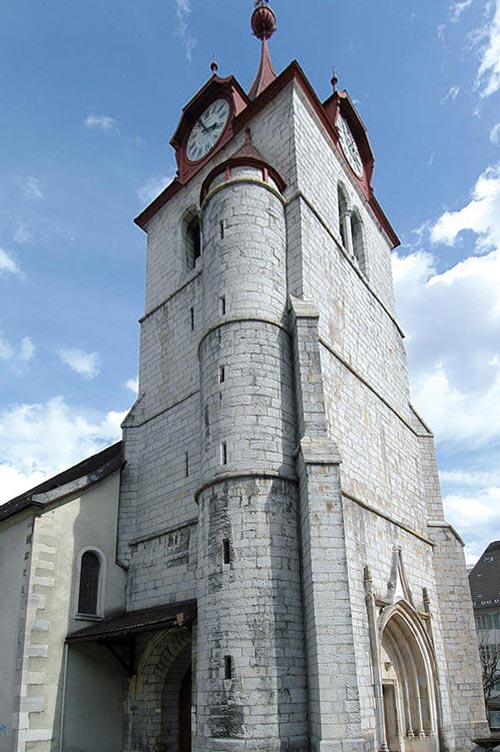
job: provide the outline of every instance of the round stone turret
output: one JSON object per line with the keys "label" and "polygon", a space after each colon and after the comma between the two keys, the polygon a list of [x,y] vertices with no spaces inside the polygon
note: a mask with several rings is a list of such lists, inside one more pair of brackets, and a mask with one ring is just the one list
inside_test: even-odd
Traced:
{"label": "round stone turret", "polygon": [[198,721],[205,737],[205,750],[222,750],[221,739],[231,740],[231,750],[279,750],[293,741],[296,749],[303,749],[307,732],[305,686],[297,685],[296,676],[279,670],[280,665],[304,666],[297,518],[297,492],[294,457],[296,438],[290,337],[286,325],[286,233],[284,201],[278,188],[279,177],[264,165],[248,139],[243,151],[211,173],[202,191],[203,261],[203,313],[205,329],[199,345],[202,461],[202,486],[197,496],[199,508],[198,539],[198,583],[204,583],[203,592],[198,592],[199,671],[197,685],[212,687],[205,706],[198,705]]}

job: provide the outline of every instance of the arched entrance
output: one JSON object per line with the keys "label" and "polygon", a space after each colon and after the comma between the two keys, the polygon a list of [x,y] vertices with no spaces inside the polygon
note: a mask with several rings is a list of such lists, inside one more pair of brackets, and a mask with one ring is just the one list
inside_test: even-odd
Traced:
{"label": "arched entrance", "polygon": [[131,682],[129,692],[128,749],[139,749],[143,752],[191,752],[192,668],[192,644],[190,631],[177,629],[157,633],[145,643],[138,665],[137,674]]}
{"label": "arched entrance", "polygon": [[187,645],[172,664],[165,677],[162,694],[161,713],[161,752],[191,752],[191,723],[192,687],[191,646]]}
{"label": "arched entrance", "polygon": [[385,736],[389,752],[437,752],[437,717],[435,693],[435,663],[431,642],[418,615],[411,606],[404,601],[399,601],[386,614],[382,628],[380,654]]}

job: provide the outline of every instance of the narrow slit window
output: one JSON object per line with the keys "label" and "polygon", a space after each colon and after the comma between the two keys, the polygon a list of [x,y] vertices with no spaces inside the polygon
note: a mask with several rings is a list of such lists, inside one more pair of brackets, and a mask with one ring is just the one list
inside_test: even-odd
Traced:
{"label": "narrow slit window", "polygon": [[228,655],[224,656],[224,678],[227,680],[231,680],[233,677],[233,675],[232,656]]}
{"label": "narrow slit window", "polygon": [[220,299],[220,309],[221,315],[225,315],[226,313],[226,300],[225,296],[221,296]]}
{"label": "narrow slit window", "polygon": [[194,331],[195,325],[195,320],[194,309],[192,306],[190,309],[190,316],[191,330]]}
{"label": "narrow slit window", "polygon": [[223,365],[219,367],[219,383],[224,383],[225,381],[225,366]]}
{"label": "narrow slit window", "polygon": [[221,220],[219,225],[220,229],[220,238],[223,239],[224,239],[225,231],[225,227],[224,220]]}
{"label": "narrow slit window", "polygon": [[187,271],[192,270],[196,267],[196,263],[201,254],[201,231],[199,219],[196,216],[185,222],[185,231],[186,261]]}
{"label": "narrow slit window", "polygon": [[223,563],[226,564],[230,564],[231,562],[231,557],[230,540],[229,538],[225,538],[222,542],[222,547]]}
{"label": "narrow slit window", "polygon": [[188,477],[189,475],[189,456],[188,452],[185,452],[185,477]]}
{"label": "narrow slit window", "polygon": [[221,446],[221,464],[223,465],[227,465],[227,443],[222,441]]}

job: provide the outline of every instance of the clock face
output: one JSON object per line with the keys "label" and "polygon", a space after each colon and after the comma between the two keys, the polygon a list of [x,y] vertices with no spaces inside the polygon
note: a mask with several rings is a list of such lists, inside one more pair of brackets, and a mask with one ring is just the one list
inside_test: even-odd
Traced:
{"label": "clock face", "polygon": [[363,163],[356,143],[349,127],[346,121],[339,113],[337,120],[337,125],[339,133],[339,137],[343,152],[353,170],[358,177],[362,177],[363,173]]}
{"label": "clock face", "polygon": [[196,162],[204,158],[217,143],[223,132],[230,116],[230,105],[227,99],[220,98],[212,102],[205,110],[198,119],[192,129],[187,144],[187,157],[189,161]]}

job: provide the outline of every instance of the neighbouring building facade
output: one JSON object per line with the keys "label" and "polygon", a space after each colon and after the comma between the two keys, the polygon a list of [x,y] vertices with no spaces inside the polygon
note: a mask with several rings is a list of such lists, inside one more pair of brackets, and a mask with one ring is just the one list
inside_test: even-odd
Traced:
{"label": "neighbouring building facade", "polygon": [[490,727],[496,731],[500,730],[500,541],[492,541],[479,559],[469,575],[469,579],[478,638],[486,702]]}
{"label": "neighbouring building facade", "polygon": [[122,463],[121,444],[116,444],[0,507],[0,592],[2,599],[0,622],[0,752],[57,750],[64,721],[66,734],[65,749],[100,749],[100,728],[87,722],[101,707],[106,707],[107,723],[115,738],[121,734],[123,697],[115,691],[122,681],[122,670],[115,660],[93,644],[69,651],[64,641],[69,633],[102,620],[110,613],[123,610],[125,601],[125,570],[117,563],[116,544],[120,474]]}
{"label": "neighbouring building facade", "polygon": [[[462,540],[444,518],[431,432],[411,406],[403,334],[396,318],[390,254],[399,240],[371,190],[374,158],[363,123],[347,93],[337,89],[322,103],[296,61],[277,76],[266,44],[276,25],[268,3],[258,0],[251,20],[254,33],[263,41],[259,69],[248,94],[232,76],[220,77],[214,62],[211,77],[185,107],[172,141],[178,161],[178,176],[135,220],[147,234],[146,304],[141,326],[139,396],[123,425],[123,470],[88,487],[90,495],[117,481],[97,514],[117,514],[117,537],[109,524],[107,542],[79,538],[68,566],[65,602],[54,648],[52,717],[23,697],[42,697],[36,688],[49,680],[41,664],[34,669],[39,685],[16,679],[16,693],[0,720],[13,716],[12,745],[0,749],[79,752],[355,752],[431,752],[472,749],[471,739],[487,733],[472,609],[467,607],[468,591]],[[116,577],[116,601],[101,600],[100,550],[106,554],[108,576]],[[74,623],[75,592],[82,593],[88,623]],[[30,619],[47,621],[39,599],[29,611]],[[51,510],[30,511],[36,528]],[[92,500],[81,502],[71,530]],[[33,579],[33,593],[52,586]],[[25,524],[12,509],[11,525]],[[74,667],[61,684],[64,663]],[[35,640],[24,636],[24,655]],[[88,692],[92,671],[97,695]]]}

